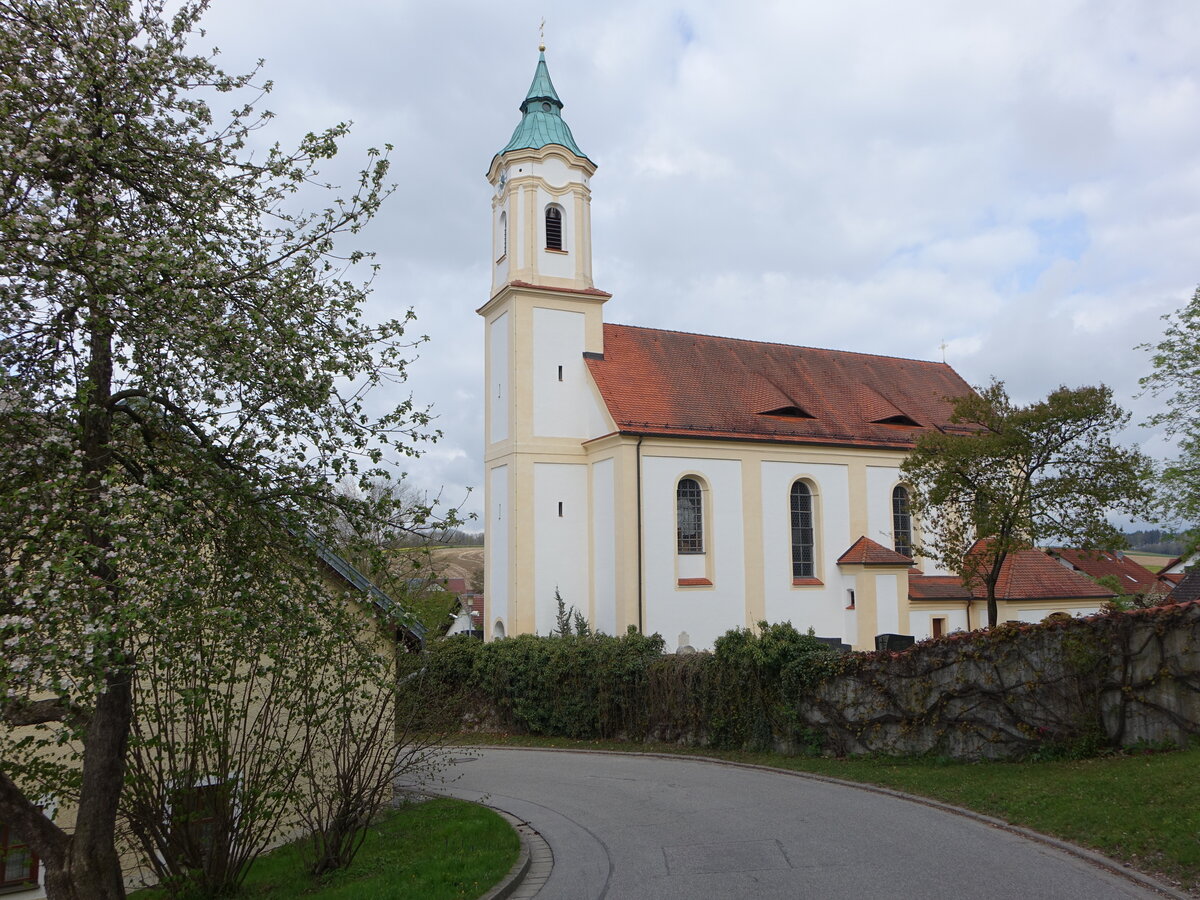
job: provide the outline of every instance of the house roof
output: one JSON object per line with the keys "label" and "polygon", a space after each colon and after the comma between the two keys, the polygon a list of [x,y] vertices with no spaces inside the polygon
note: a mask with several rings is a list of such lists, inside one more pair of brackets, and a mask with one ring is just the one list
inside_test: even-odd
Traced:
{"label": "house roof", "polygon": [[911,449],[920,433],[930,430],[969,430],[949,423],[952,404],[947,399],[967,395],[972,388],[947,364],[620,325],[604,324],[604,355],[587,354],[586,362],[619,432],[634,434]]}
{"label": "house roof", "polygon": [[1047,552],[1053,557],[1063,560],[1075,569],[1092,578],[1113,576],[1128,593],[1145,593],[1153,591],[1159,584],[1157,576],[1148,569],[1124,554],[1066,548],[1050,548]]}
{"label": "house roof", "polygon": [[[1066,568],[1040,550],[1031,548],[1010,553],[1003,565],[996,589],[997,598],[1008,600],[1090,598],[1106,599],[1113,596],[1112,592],[1098,585],[1089,578]],[[977,588],[975,596],[985,596],[985,592]]]}
{"label": "house roof", "polygon": [[837,560],[838,564],[854,564],[870,566],[889,566],[896,567],[901,566],[907,569],[913,564],[910,558],[883,546],[874,541],[862,536],[846,551]]}
{"label": "house roof", "polygon": [[561,116],[563,105],[555,90],[542,52],[539,57],[534,77],[526,97],[519,107],[523,115],[508,143],[497,155],[518,149],[536,149],[553,144],[562,146],[582,158],[587,158],[578,147],[568,126]]}
{"label": "house roof", "polygon": [[[403,607],[390,596],[378,588],[370,579],[343,557],[319,539],[313,531],[309,530],[304,533],[304,538],[314,550],[319,558],[335,573],[356,589],[366,595],[383,612],[392,614],[404,612]],[[426,633],[426,626],[414,620],[401,626],[401,630],[407,634],[418,646],[423,646]]]}
{"label": "house roof", "polygon": [[[996,599],[1007,601],[1088,599],[1105,600],[1114,596],[1112,592],[1098,585],[1086,576],[1067,568],[1040,550],[1031,548],[1010,553],[1003,564],[996,588]],[[980,599],[986,598],[986,590],[981,586],[974,586],[969,593],[957,576],[935,576],[915,575],[909,577],[909,596],[911,600]]]}
{"label": "house roof", "polygon": [[1184,576],[1171,591],[1169,599],[1176,602],[1186,602],[1200,600],[1200,572],[1190,572]]}

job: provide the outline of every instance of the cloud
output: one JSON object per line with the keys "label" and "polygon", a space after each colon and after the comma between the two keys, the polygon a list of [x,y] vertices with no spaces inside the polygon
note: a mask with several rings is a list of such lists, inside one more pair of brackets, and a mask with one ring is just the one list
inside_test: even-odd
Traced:
{"label": "cloud", "polygon": [[[1200,278],[1194,262],[1200,235],[1200,21],[1191,0],[1119,5],[1101,0],[1022,0],[986,6],[943,0],[909,4],[859,0],[824,5],[617,1],[606,4],[561,3],[546,18],[547,59],[574,135],[600,169],[592,182],[595,267],[598,286],[614,292],[605,314],[612,321],[935,359],[946,358],[972,383],[1000,376],[1021,399],[1035,399],[1061,383],[1109,382],[1140,419],[1153,402],[1135,397],[1148,357],[1133,346],[1158,336],[1161,314],[1183,304]],[[512,4],[263,0],[216,5],[203,46],[219,43],[232,70],[264,57],[277,86],[267,103],[280,114],[267,136],[285,138],[353,118],[356,131],[331,174],[348,184],[367,147],[391,141],[396,192],[362,240],[380,252],[372,315],[415,308],[418,332],[431,335],[402,392],[435,406],[443,438],[422,460],[404,462],[412,477],[453,497],[482,482],[482,323],[474,313],[488,293],[489,191],[483,172],[511,132],[534,67],[542,7],[524,0]],[[1170,448],[1148,432],[1129,432],[1162,454]]]}

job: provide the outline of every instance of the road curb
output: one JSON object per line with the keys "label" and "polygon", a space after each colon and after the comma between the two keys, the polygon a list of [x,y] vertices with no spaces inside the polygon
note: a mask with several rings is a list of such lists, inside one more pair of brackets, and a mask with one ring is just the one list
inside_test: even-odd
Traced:
{"label": "road curb", "polygon": [[[651,752],[605,750],[582,748],[561,748],[503,745],[472,744],[468,745],[454,745],[464,750],[520,750],[567,753],[593,753],[623,756],[657,758],[675,761],[692,760],[732,767],[765,771],[848,787],[905,800],[974,820],[998,829],[1006,831],[1077,857],[1128,881],[1176,900],[1194,900],[1194,895],[1184,893],[1148,875],[1095,851],[1045,834],[967,809],[925,797],[880,786],[785,768],[733,761],[700,755]],[[491,900],[489,896],[480,900]]]}
{"label": "road curb", "polygon": [[498,807],[483,804],[505,819],[518,835],[520,842],[519,858],[501,881],[478,899],[480,900],[505,900],[516,897],[533,897],[544,884],[552,868],[553,860],[548,844],[529,823]]}

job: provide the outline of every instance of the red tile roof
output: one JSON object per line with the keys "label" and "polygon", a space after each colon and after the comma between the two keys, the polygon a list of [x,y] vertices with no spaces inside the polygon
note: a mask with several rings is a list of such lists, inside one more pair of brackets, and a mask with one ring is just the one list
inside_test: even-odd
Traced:
{"label": "red tile roof", "polygon": [[586,354],[587,364],[619,431],[632,434],[864,446],[907,450],[921,431],[949,427],[950,398],[968,394],[972,388],[947,364],[610,324],[604,324],[604,355]]}
{"label": "red tile roof", "polygon": [[973,596],[963,585],[960,579],[956,576],[910,575],[909,582],[909,597],[913,600],[943,600],[947,599],[964,600],[969,599]]}
{"label": "red tile roof", "polygon": [[1075,569],[1092,578],[1113,576],[1127,593],[1142,593],[1151,592],[1159,587],[1157,576],[1148,569],[1127,556],[1100,551],[1090,551],[1067,548],[1052,548],[1047,551],[1052,557],[1058,557],[1067,562]]}
{"label": "red tile roof", "polygon": [[[1086,576],[1067,568],[1038,549],[1028,549],[1010,553],[1003,564],[996,588],[996,599],[1008,601],[1041,600],[1094,599],[1099,602],[1114,597],[1112,592],[1098,585]],[[909,597],[914,600],[967,599],[968,593],[956,576],[909,576]],[[972,595],[977,599],[986,598],[986,591],[981,585],[972,588]]]}
{"label": "red tile roof", "polygon": [[871,566],[902,566],[906,569],[912,565],[912,560],[905,556],[862,536],[837,560],[838,564],[855,564]]}
{"label": "red tile roof", "polygon": [[[1087,577],[1066,568],[1038,549],[1031,548],[1010,553],[1003,564],[996,588],[997,599],[1013,600],[1089,598],[1106,599],[1113,596],[1112,592],[1098,585]],[[976,597],[985,597],[987,592],[981,588],[975,588]]]}

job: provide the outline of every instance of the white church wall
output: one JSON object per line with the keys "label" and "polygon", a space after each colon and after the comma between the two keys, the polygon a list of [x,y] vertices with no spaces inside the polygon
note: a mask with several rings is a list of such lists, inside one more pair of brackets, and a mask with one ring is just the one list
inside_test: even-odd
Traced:
{"label": "white church wall", "polygon": [[867,466],[867,517],[868,529],[866,537],[890,549],[894,547],[892,497],[892,491],[900,481],[899,467]]}
{"label": "white church wall", "polygon": [[[745,565],[741,463],[737,460],[655,456],[643,456],[643,525],[645,596],[645,633],[661,633],[670,652],[677,648],[680,632],[687,632],[691,645],[699,649],[710,648],[717,637],[732,628],[746,626]],[[689,561],[702,559],[712,586],[682,587],[677,584],[678,577],[707,577],[677,574],[677,556],[676,485],[685,474],[699,477],[706,488],[705,557],[694,556]]]}
{"label": "white church wall", "polygon": [[523,168],[527,168],[528,172],[536,177],[540,177],[550,186],[556,188],[563,188],[569,183],[580,178],[579,171],[571,169],[560,156],[550,155],[543,159],[523,164]]}
{"label": "white church wall", "polygon": [[[848,466],[797,462],[767,461],[762,463],[762,501],[765,616],[770,623],[789,621],[802,632],[811,626],[819,636],[844,636],[846,595],[835,560],[851,545]],[[823,586],[793,586],[792,581],[790,495],[792,484],[802,478],[814,489],[814,525],[816,544],[816,577],[823,582]]]}
{"label": "white church wall", "polygon": [[507,439],[508,435],[509,362],[510,316],[507,312],[497,317],[490,325],[489,332],[488,384],[489,398],[489,441],[493,443]]}
{"label": "white church wall", "polygon": [[556,627],[556,589],[567,605],[587,615],[589,603],[588,526],[588,469],[587,464],[535,463],[533,467],[534,539],[535,576],[534,580],[535,626],[538,634],[547,635]]}
{"label": "white church wall", "polygon": [[875,579],[876,603],[876,628],[878,634],[893,634],[900,633],[899,599],[897,583],[899,579],[895,574],[876,574]]}
{"label": "white church wall", "polygon": [[616,606],[616,540],[614,460],[610,458],[598,461],[591,466],[592,546],[593,607],[592,622],[594,629],[609,634],[616,634],[617,611]]}
{"label": "white church wall", "polygon": [[486,608],[489,621],[487,627],[489,631],[497,620],[504,622],[507,631],[512,632],[513,623],[509,621],[508,589],[509,583],[509,533],[507,517],[510,513],[508,501],[508,466],[502,465],[490,469],[488,491],[489,507],[486,534],[489,569],[486,576],[487,594]]}
{"label": "white church wall", "polygon": [[533,356],[532,365],[534,434],[543,437],[571,437],[583,439],[597,436],[606,430],[582,355],[585,348],[585,314],[578,312],[537,307],[533,311]]}

